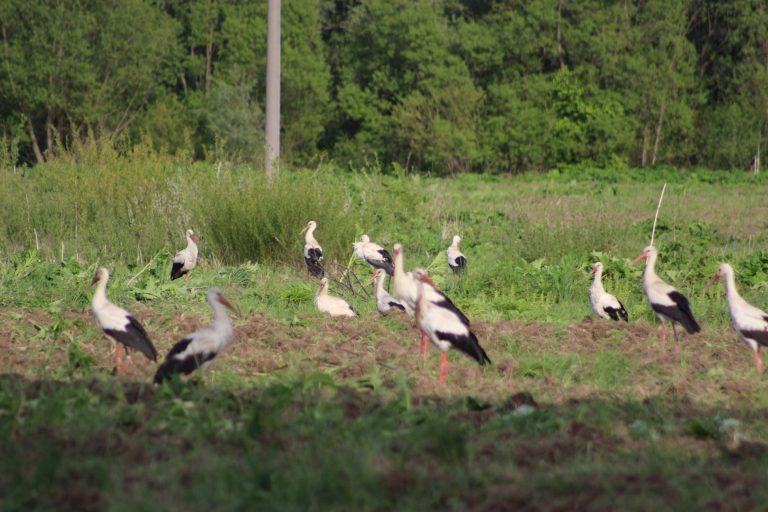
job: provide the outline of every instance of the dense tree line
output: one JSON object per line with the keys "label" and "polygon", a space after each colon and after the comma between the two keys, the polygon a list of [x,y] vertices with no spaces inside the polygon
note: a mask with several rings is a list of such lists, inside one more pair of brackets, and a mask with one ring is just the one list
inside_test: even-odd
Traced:
{"label": "dense tree line", "polygon": [[[345,164],[386,163],[441,173],[471,170],[516,171],[583,162],[613,166],[663,164],[745,168],[766,136],[768,113],[768,4],[761,0],[288,0],[283,2],[282,39],[282,135],[284,159],[304,165],[320,157]],[[141,141],[158,151],[212,159],[255,160],[262,153],[267,2],[224,0],[120,0],[4,0],[0,5],[0,114],[4,144],[17,142],[21,161],[40,162],[73,144],[106,138],[123,149]]]}

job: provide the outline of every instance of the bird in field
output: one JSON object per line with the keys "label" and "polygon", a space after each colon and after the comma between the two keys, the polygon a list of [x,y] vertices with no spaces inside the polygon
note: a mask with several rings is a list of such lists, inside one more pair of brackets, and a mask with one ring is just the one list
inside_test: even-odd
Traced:
{"label": "bird in field", "polygon": [[188,281],[190,272],[195,268],[197,264],[198,254],[197,237],[192,229],[186,230],[187,246],[183,249],[176,253],[173,259],[170,277],[172,281],[183,276],[186,282]]}
{"label": "bird in field", "polygon": [[[419,269],[406,273],[404,269],[404,259],[403,250],[401,244],[395,244],[393,248],[395,269],[393,279],[393,286],[395,294],[400,300],[409,314],[414,313],[418,302],[420,290],[430,300],[438,302],[445,302],[451,306],[459,316],[461,321],[469,325],[469,320],[453,303],[449,298],[435,287],[422,288],[420,282],[422,277],[426,277],[425,273]],[[430,340],[426,333],[416,322],[420,332],[420,354],[422,358],[426,358],[428,346]]]}
{"label": "bird in field", "polygon": [[441,292],[434,285],[425,274],[418,274],[417,282],[416,322],[420,329],[441,352],[441,364],[439,378],[441,384],[445,382],[448,370],[446,351],[452,348],[457,349],[475,360],[481,365],[492,363],[486,353],[480,345],[476,336],[470,328],[469,321],[465,315]]}
{"label": "bird in field", "polygon": [[304,257],[309,273],[313,276],[322,278],[324,276],[323,259],[323,252],[322,248],[315,238],[314,233],[317,226],[316,222],[312,220],[305,225],[302,231],[305,235]]}
{"label": "bird in field", "polygon": [[622,303],[614,296],[606,292],[602,284],[603,263],[598,261],[594,265],[591,273],[595,276],[590,289],[590,303],[593,310],[599,317],[616,321],[623,320],[628,322],[628,314]]}
{"label": "bird in field", "polygon": [[679,353],[679,343],[675,327],[677,322],[690,334],[697,333],[701,330],[693,315],[688,299],[676,289],[662,280],[655,272],[655,266],[658,255],[656,248],[652,246],[648,246],[633,260],[633,264],[646,259],[646,264],[643,274],[643,289],[650,305],[661,323],[660,334],[663,345],[666,341],[665,321],[671,322],[675,344],[675,353]]}
{"label": "bird in field", "polygon": [[342,298],[334,296],[328,294],[328,279],[324,276],[320,282],[320,287],[316,295],[315,302],[317,307],[320,312],[326,313],[333,317],[353,317],[357,316],[355,310]]}
{"label": "bird in field", "polygon": [[198,369],[205,370],[220,353],[225,348],[233,341],[234,336],[232,323],[225,307],[236,313],[235,307],[224,297],[218,288],[210,288],[207,293],[207,301],[213,311],[213,322],[192,333],[174,345],[165,358],[164,362],[159,366],[154,377],[154,382],[159,384],[177,374],[187,375]]}
{"label": "bird in field", "polygon": [[459,273],[466,268],[467,260],[464,254],[459,250],[459,245],[461,238],[458,234],[453,237],[452,243],[446,251],[449,266],[453,271],[455,273]]}
{"label": "bird in field", "polygon": [[106,289],[109,278],[109,273],[106,268],[99,268],[93,278],[91,284],[97,285],[92,301],[92,309],[97,322],[104,333],[115,342],[115,373],[121,373],[125,370],[121,358],[121,344],[125,347],[127,356],[129,348],[137,350],[151,360],[156,362],[157,352],[144,327],[128,312],[109,301],[106,294]]}
{"label": "bird in field", "polygon": [[394,272],[393,260],[389,252],[377,244],[370,241],[369,235],[363,234],[360,242],[353,242],[354,252],[357,257],[363,260],[376,269],[383,269],[388,275],[392,276]]}
{"label": "bird in field", "polygon": [[393,298],[384,288],[384,282],[386,274],[385,269],[375,269],[374,274],[375,290],[377,302],[377,311],[384,316],[393,310],[405,311],[405,306],[401,303]]}
{"label": "bird in field", "polygon": [[728,263],[722,263],[710,281],[710,284],[722,280],[724,284],[729,311],[733,327],[740,339],[748,344],[753,351],[756,369],[758,373],[762,373],[763,366],[760,351],[760,346],[768,346],[768,313],[747,303],[739,294],[736,288],[733,268]]}

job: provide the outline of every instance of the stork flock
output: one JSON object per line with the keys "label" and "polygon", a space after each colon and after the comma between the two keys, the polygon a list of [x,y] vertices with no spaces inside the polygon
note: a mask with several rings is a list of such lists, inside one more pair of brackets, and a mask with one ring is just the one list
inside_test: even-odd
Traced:
{"label": "stork flock", "polygon": [[[429,343],[441,353],[439,380],[443,384],[447,377],[447,351],[455,348],[481,365],[490,364],[491,360],[481,346],[467,316],[430,279],[424,270],[405,271],[403,245],[393,244],[393,255],[364,234],[353,245],[354,255],[372,267],[377,311],[382,315],[400,311],[413,318],[420,335],[420,356],[426,359]],[[238,311],[217,288],[209,288],[206,299],[213,311],[213,319],[210,324],[188,335],[174,345],[156,371],[154,382],[159,384],[176,374],[189,374],[199,369],[204,370],[234,339],[232,321],[225,310]],[[690,334],[698,333],[701,329],[694,316],[688,298],[656,275],[657,249],[651,245],[645,248],[632,262],[646,261],[642,279],[644,295],[659,321],[662,350],[666,350],[667,324],[672,327],[675,354],[681,351],[676,324]],[[130,313],[108,301],[106,290],[109,274],[106,268],[99,268],[91,283],[97,285],[92,302],[92,308],[98,324],[106,335],[115,342],[115,372],[120,373],[125,369],[121,359],[121,348],[139,351],[152,361],[157,361],[157,353],[145,328]],[[723,280],[732,323],[740,339],[749,345],[753,352],[757,371],[762,372],[761,346],[768,346],[768,314],[746,302],[737,292],[733,268],[724,262],[709,283]],[[301,232],[306,236],[303,254],[308,273],[321,280],[315,299],[317,310],[332,317],[355,317],[359,314],[345,299],[329,294],[329,281],[324,268],[323,249],[315,237],[317,222],[309,221]],[[604,289],[602,282],[603,264],[598,261],[593,266],[589,297],[591,306],[596,315],[607,320],[628,322],[629,316],[622,302]],[[197,266],[198,239],[190,228],[187,232],[187,246],[173,257],[170,280],[184,277],[188,281],[190,272]],[[445,252],[449,267],[459,276],[467,266],[467,258],[458,247],[461,239],[457,234]],[[394,297],[384,288],[387,277],[391,278]]]}

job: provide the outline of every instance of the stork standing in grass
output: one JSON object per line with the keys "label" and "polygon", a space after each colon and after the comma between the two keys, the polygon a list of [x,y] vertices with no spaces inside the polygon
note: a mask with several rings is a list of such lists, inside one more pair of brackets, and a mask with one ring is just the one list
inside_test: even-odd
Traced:
{"label": "stork standing in grass", "polygon": [[320,282],[320,287],[316,295],[315,302],[319,311],[326,313],[333,317],[355,317],[357,315],[353,308],[342,298],[334,296],[328,294],[328,279],[324,276]]}
{"label": "stork standing in grass", "polygon": [[213,321],[208,325],[192,333],[174,345],[157,371],[154,377],[154,382],[159,384],[166,380],[171,378],[173,374],[189,374],[198,369],[202,371],[206,369],[223,349],[232,343],[234,336],[232,322],[225,308],[236,311],[233,305],[224,297],[218,288],[210,288],[207,294],[207,300],[214,313]]}
{"label": "stork standing in grass", "polygon": [[600,317],[617,321],[621,320],[628,321],[628,315],[622,303],[614,296],[606,292],[602,284],[603,263],[598,261],[594,265],[591,273],[595,276],[590,289],[590,303],[593,310]]}
{"label": "stork standing in grass", "polygon": [[322,278],[324,276],[323,259],[323,252],[322,248],[315,238],[314,233],[317,226],[316,222],[312,220],[305,225],[302,231],[305,235],[304,257],[309,273],[314,276]]}
{"label": "stork standing in grass", "polygon": [[127,356],[129,347],[141,352],[150,360],[155,361],[157,357],[157,352],[143,326],[128,312],[110,302],[107,297],[106,292],[107,283],[109,279],[109,273],[106,268],[99,268],[96,273],[91,283],[97,285],[92,301],[92,309],[98,324],[104,333],[115,342],[115,372],[120,373],[126,369],[122,366],[121,355],[121,345],[125,346]]}
{"label": "stork standing in grass", "polygon": [[[433,286],[427,288],[422,290],[420,282],[422,277],[427,277],[423,271],[418,270],[406,273],[404,270],[404,258],[401,244],[395,244],[393,248],[394,256],[394,265],[395,269],[393,278],[394,292],[408,311],[415,311],[420,292],[428,297],[429,300],[440,302],[447,302],[455,311],[460,317],[461,321],[469,325],[469,321],[465,315],[453,305],[452,301],[440,291]],[[429,337],[417,322],[420,332],[420,353],[422,358],[426,358],[429,341]]]}
{"label": "stork standing in grass", "polygon": [[384,288],[384,281],[386,273],[384,269],[376,269],[374,273],[375,291],[377,302],[377,311],[384,316],[393,310],[398,310],[405,311],[405,306],[393,298]]}
{"label": "stork standing in grass", "polygon": [[486,353],[480,345],[476,336],[471,330],[467,317],[441,292],[434,285],[425,274],[418,274],[417,282],[416,322],[420,329],[441,352],[441,364],[439,378],[441,383],[445,382],[448,368],[446,351],[452,348],[457,349],[474,359],[481,365],[491,362]]}
{"label": "stork standing in grass", "polygon": [[383,269],[388,275],[392,276],[394,272],[393,260],[389,252],[384,249],[376,243],[371,242],[367,234],[362,234],[360,242],[353,242],[354,252],[357,257],[363,260],[376,269]]}
{"label": "stork standing in grass", "polygon": [[762,373],[763,366],[760,351],[760,346],[768,346],[768,314],[760,309],[749,304],[740,296],[736,288],[733,268],[728,263],[723,263],[719,267],[717,272],[710,281],[710,284],[723,279],[728,306],[733,327],[740,339],[748,344],[753,351],[756,369],[758,373]]}
{"label": "stork standing in grass", "polygon": [[663,345],[666,341],[666,333],[664,325],[667,320],[671,322],[675,344],[675,353],[679,353],[679,343],[674,323],[680,323],[690,335],[700,331],[700,327],[693,316],[688,299],[676,289],[662,280],[655,272],[655,266],[658,255],[656,248],[652,246],[648,246],[634,259],[632,264],[646,259],[646,264],[643,275],[643,289],[651,307],[661,322],[660,333]]}
{"label": "stork standing in grass", "polygon": [[186,248],[178,252],[174,257],[170,277],[172,281],[183,276],[186,282],[189,278],[189,274],[197,265],[198,254],[197,237],[192,229],[188,229],[186,232],[187,244]]}
{"label": "stork standing in grass", "polygon": [[461,240],[461,236],[455,235],[453,238],[452,243],[446,251],[449,266],[453,271],[454,273],[458,273],[465,269],[467,262],[466,258],[459,248],[459,244]]}

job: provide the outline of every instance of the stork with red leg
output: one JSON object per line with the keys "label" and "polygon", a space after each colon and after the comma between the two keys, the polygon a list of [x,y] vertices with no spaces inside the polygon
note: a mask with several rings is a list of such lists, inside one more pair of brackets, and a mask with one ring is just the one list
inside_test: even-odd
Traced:
{"label": "stork with red leg", "polygon": [[471,330],[468,319],[443,293],[439,291],[427,276],[423,274],[418,274],[417,281],[416,321],[420,329],[441,352],[441,364],[439,378],[441,383],[445,383],[448,368],[446,352],[452,348],[457,349],[475,360],[481,365],[491,362],[486,353],[480,345],[476,336]]}
{"label": "stork with red leg", "polygon": [[655,271],[655,266],[658,256],[656,248],[652,246],[648,246],[633,260],[633,264],[646,259],[646,264],[643,275],[643,289],[651,307],[661,323],[660,333],[663,345],[666,341],[665,321],[669,321],[672,327],[675,344],[675,354],[679,353],[679,343],[675,326],[678,322],[689,334],[700,333],[700,328],[693,315],[688,299],[681,293],[658,276]]}
{"label": "stork with red leg", "polygon": [[739,294],[736,288],[733,268],[728,263],[722,263],[710,281],[710,284],[722,280],[724,284],[729,311],[733,327],[740,339],[749,345],[753,352],[757,372],[762,373],[763,366],[760,351],[760,346],[768,346],[768,313],[746,302]]}
{"label": "stork with red leg", "polygon": [[109,301],[106,294],[106,289],[109,278],[109,273],[106,268],[99,268],[90,284],[98,285],[92,299],[92,309],[97,322],[104,334],[115,342],[115,373],[120,373],[124,371],[121,358],[121,344],[125,347],[127,356],[129,347],[142,353],[150,360],[155,361],[157,357],[157,352],[143,326],[128,312]]}

